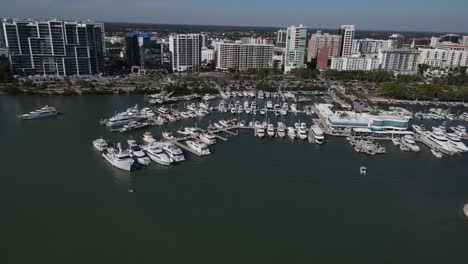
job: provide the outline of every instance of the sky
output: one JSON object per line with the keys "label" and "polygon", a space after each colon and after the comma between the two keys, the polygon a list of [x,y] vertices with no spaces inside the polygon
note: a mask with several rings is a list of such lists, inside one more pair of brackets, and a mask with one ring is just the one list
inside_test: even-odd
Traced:
{"label": "sky", "polygon": [[468,32],[468,0],[462,0],[319,0],[171,0],[1,0],[0,7],[0,17],[29,18],[45,19],[49,18],[70,19],[85,19],[108,22],[133,22],[175,24],[214,25],[257,26],[285,27],[291,25],[303,24],[311,28],[336,28],[343,24],[355,24],[357,29],[418,31]]}

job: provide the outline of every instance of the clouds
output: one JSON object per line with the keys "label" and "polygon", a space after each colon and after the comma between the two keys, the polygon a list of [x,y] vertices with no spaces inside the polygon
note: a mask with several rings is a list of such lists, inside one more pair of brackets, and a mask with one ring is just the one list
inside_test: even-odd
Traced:
{"label": "clouds", "polygon": [[312,27],[337,27],[341,24],[354,23],[360,28],[373,29],[415,30],[438,31],[468,31],[468,17],[465,13],[468,8],[468,1],[454,0],[446,0],[442,2],[427,0],[394,0],[390,1],[372,0],[344,0],[324,1],[302,0],[239,0],[233,1],[217,0],[2,0],[2,7],[0,11],[0,16],[5,17],[58,18],[81,19],[90,19],[104,21],[192,24],[234,25],[251,26],[283,26],[302,23]]}

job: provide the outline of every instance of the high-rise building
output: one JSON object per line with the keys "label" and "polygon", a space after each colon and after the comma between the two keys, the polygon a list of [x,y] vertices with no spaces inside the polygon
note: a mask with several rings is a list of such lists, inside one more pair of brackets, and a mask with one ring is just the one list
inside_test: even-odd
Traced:
{"label": "high-rise building", "polygon": [[248,69],[269,68],[273,68],[273,55],[274,45],[245,44],[237,43],[217,43],[217,63],[216,68],[221,70],[236,69]]}
{"label": "high-rise building", "polygon": [[369,54],[377,54],[380,49],[387,49],[392,47],[393,42],[390,40],[385,40],[371,39],[368,38],[364,39],[357,39],[353,40],[352,54],[364,55]]}
{"label": "high-rise building", "polygon": [[461,41],[461,45],[463,45],[468,46],[468,36],[463,36]]}
{"label": "high-rise building", "polygon": [[333,35],[326,33],[321,32],[319,29],[316,33],[312,34],[309,40],[307,52],[307,62],[312,62],[314,65],[314,61],[318,56],[320,48],[328,47],[329,54],[328,55],[329,58],[339,56],[341,43],[341,35]]}
{"label": "high-rise building", "polygon": [[420,48],[421,53],[418,57],[418,64],[424,64],[436,68],[454,68],[468,66],[468,51],[452,50],[440,49],[436,49]]}
{"label": "high-rise building", "polygon": [[40,20],[22,19],[2,19],[0,22],[2,45],[9,49],[9,58],[13,74],[18,75],[59,75],[63,76],[80,75],[92,75],[100,73],[103,69],[104,53],[105,49],[104,40],[104,24],[87,21]]}
{"label": "high-rise building", "polygon": [[293,26],[287,28],[287,37],[285,54],[284,71],[289,73],[292,69],[305,67],[306,44],[307,30],[305,26],[301,25],[297,27]]}
{"label": "high-rise building", "polygon": [[209,49],[205,47],[203,48],[202,49],[202,63],[209,63],[214,61],[215,59],[215,53],[214,49]]}
{"label": "high-rise building", "polygon": [[402,48],[404,43],[404,39],[405,39],[403,35],[399,34],[391,34],[393,35],[389,36],[389,40],[393,43],[392,44],[391,48],[398,49]]}
{"label": "high-rise building", "polygon": [[418,57],[421,51],[413,49],[403,48],[401,49],[385,49],[380,51],[378,56],[380,65],[381,65],[381,69],[387,70],[398,71],[404,73],[413,73],[417,71]]}
{"label": "high-rise building", "polygon": [[355,26],[353,25],[342,25],[340,29],[341,41],[340,56],[343,57],[350,57],[352,54],[352,46],[355,34]]}
{"label": "high-rise building", "polygon": [[251,44],[268,45],[273,45],[274,43],[275,42],[271,39],[268,39],[259,37],[255,38],[256,37],[242,37],[240,40],[241,43],[244,44]]}
{"label": "high-rise building", "polygon": [[169,39],[169,47],[172,57],[172,68],[174,72],[180,72],[190,70],[195,70],[200,66],[201,62],[201,51],[203,44],[203,36],[200,34],[179,34],[175,35],[171,35]]}
{"label": "high-rise building", "polygon": [[375,70],[379,68],[379,59],[374,57],[340,57],[336,58],[332,58],[331,63],[331,69],[339,71],[366,71]]}
{"label": "high-rise building", "polygon": [[320,70],[325,70],[329,68],[329,60],[330,56],[329,56],[331,47],[325,46],[321,48],[320,48],[318,52],[316,68]]}
{"label": "high-rise building", "polygon": [[133,32],[128,34],[126,40],[126,54],[127,64],[130,66],[138,66],[147,69],[158,69],[163,67],[163,55],[162,44],[155,37],[148,33],[137,32]]}
{"label": "high-rise building", "polygon": [[287,35],[287,30],[281,29],[282,30],[278,30],[277,33],[276,46],[279,47],[285,48],[286,47]]}

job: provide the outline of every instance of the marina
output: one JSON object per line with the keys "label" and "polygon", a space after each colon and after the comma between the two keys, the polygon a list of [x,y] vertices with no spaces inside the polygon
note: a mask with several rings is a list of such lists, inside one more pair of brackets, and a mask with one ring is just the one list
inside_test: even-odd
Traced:
{"label": "marina", "polygon": [[[88,97],[38,97],[2,98],[1,122],[8,128],[0,130],[1,137],[10,139],[3,143],[5,149],[28,149],[32,158],[25,165],[24,154],[1,152],[2,159],[8,159],[1,176],[4,189],[1,194],[7,213],[21,216],[27,209],[36,220],[32,223],[22,225],[25,234],[14,234],[7,229],[5,237],[12,237],[12,245],[28,241],[58,250],[68,250],[69,244],[56,242],[73,240],[89,249],[100,248],[117,263],[126,262],[114,257],[115,249],[123,246],[136,257],[147,248],[148,240],[155,247],[168,252],[172,257],[161,257],[163,262],[186,262],[207,249],[227,253],[226,247],[219,243],[242,243],[236,262],[250,256],[252,247],[271,258],[263,258],[258,261],[288,260],[296,255],[300,261],[312,258],[320,262],[330,262],[330,251],[340,250],[346,258],[335,258],[337,263],[377,261],[391,247],[406,256],[418,253],[418,260],[427,263],[456,262],[467,257],[465,248],[468,243],[467,220],[461,209],[468,200],[464,186],[468,186],[466,154],[437,159],[425,145],[416,139],[420,152],[403,152],[389,140],[374,140],[387,149],[385,154],[372,156],[355,152],[344,136],[331,136],[323,128],[325,143],[321,145],[286,137],[255,137],[249,122],[270,123],[278,130],[278,121],[293,129],[295,123],[305,122],[309,129],[319,117],[289,114],[284,119],[268,112],[268,116],[222,113],[213,110],[209,116],[183,119],[124,133],[111,133],[108,127],[98,125],[99,120],[138,104],[144,109],[141,96],[92,96]],[[238,136],[223,132],[213,134],[228,138],[210,146],[211,155],[201,157],[183,149],[185,160],[169,167],[151,161],[150,165],[129,173],[114,167],[102,157],[91,142],[101,137],[112,145],[120,141],[124,149],[129,138],[144,145],[143,136],[147,131],[155,141],[162,141],[162,132],[174,132],[182,128],[195,126],[209,132],[208,127],[222,120],[233,120],[245,121],[244,126],[227,130]],[[37,122],[24,122],[15,116],[44,106],[51,104],[67,114],[56,118],[47,118]],[[297,245],[318,248],[318,252],[304,251],[296,247],[284,247],[286,241]],[[182,256],[172,246],[173,238],[180,242],[186,255]],[[420,120],[429,131],[442,122]],[[17,225],[24,217],[4,218],[7,225]],[[356,257],[355,252],[363,247],[370,251],[362,257]],[[440,254],[429,257],[423,253],[428,249],[439,250]],[[71,224],[78,228],[65,233],[59,232]],[[99,241],[92,241],[88,238],[100,232]],[[404,263],[405,258],[395,257],[392,262]],[[446,128],[455,127],[464,123],[447,123]],[[366,176],[361,175],[360,166],[367,167]],[[313,102],[298,103],[298,109],[303,109],[303,103],[311,106]],[[226,226],[239,231],[226,233]],[[14,256],[22,256],[20,245]],[[50,230],[51,218],[57,230]],[[357,237],[360,247],[354,247]],[[216,98],[210,105],[218,105]],[[259,100],[256,106],[264,106]]]}

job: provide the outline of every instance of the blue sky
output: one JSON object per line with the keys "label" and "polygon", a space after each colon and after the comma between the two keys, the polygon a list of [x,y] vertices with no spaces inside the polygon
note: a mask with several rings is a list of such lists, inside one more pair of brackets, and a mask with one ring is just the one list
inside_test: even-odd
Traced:
{"label": "blue sky", "polygon": [[442,1],[426,0],[310,0],[165,0],[2,0],[0,6],[0,17],[62,18],[110,21],[185,24],[228,25],[251,26],[284,26],[301,23],[313,28],[318,27],[335,28],[342,24],[353,24],[362,29],[441,31],[468,32],[468,0],[446,0]]}

